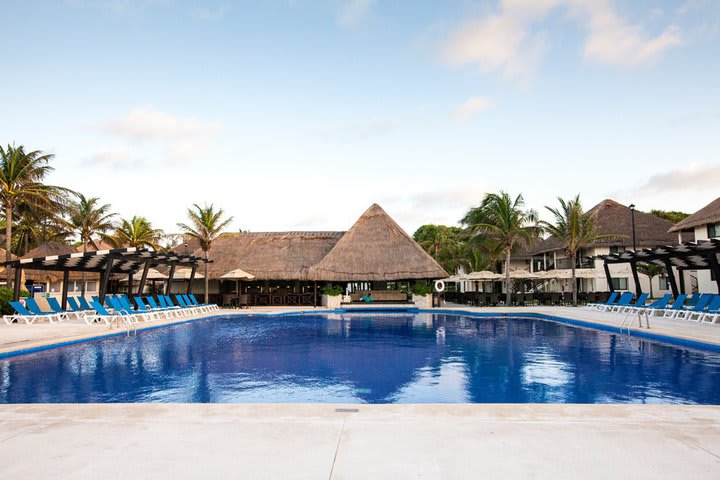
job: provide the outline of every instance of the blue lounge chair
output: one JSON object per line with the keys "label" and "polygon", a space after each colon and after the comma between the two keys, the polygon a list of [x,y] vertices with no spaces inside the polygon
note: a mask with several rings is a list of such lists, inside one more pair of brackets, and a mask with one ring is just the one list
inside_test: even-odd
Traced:
{"label": "blue lounge chair", "polygon": [[663,317],[672,317],[675,313],[683,308],[687,298],[687,294],[680,294],[675,300],[670,307],[664,309],[658,310],[653,311],[652,313],[656,313],[661,312]]}
{"label": "blue lounge chair", "polygon": [[15,314],[2,316],[7,324],[23,321],[27,324],[31,324],[35,322],[35,320],[42,319],[47,319],[50,324],[60,320],[58,315],[54,313],[45,313],[37,314],[29,310],[20,302],[10,301],[9,304],[14,310]]}
{"label": "blue lounge chair", "polygon": [[[153,297],[149,296],[150,297],[146,297],[146,300],[152,309],[158,311],[163,311],[170,315],[177,317],[181,317],[182,313],[179,308],[173,307],[161,306],[166,304],[164,301],[161,301],[161,305],[158,305]],[[160,295],[158,298],[161,299]]]}
{"label": "blue lounge chair", "polygon": [[148,316],[135,312],[127,308],[121,303],[120,299],[112,297],[107,297],[107,301],[110,305],[113,310],[113,312],[125,317],[126,317],[135,323],[139,323],[139,320],[148,321]]}
{"label": "blue lounge chair", "polygon": [[675,318],[681,318],[694,321],[699,321],[702,316],[705,312],[712,300],[714,299],[715,295],[711,294],[704,294],[696,303],[692,308],[687,309],[677,312]]}
{"label": "blue lounge chair", "polygon": [[68,297],[67,302],[72,312],[74,312],[78,314],[81,314],[90,309],[83,309],[78,303],[76,299],[72,297]]}
{"label": "blue lounge chair", "polygon": [[69,319],[72,314],[75,318],[79,318],[78,314],[71,310],[67,310],[63,309],[55,297],[48,297],[47,300],[48,305],[53,312],[59,314],[62,318]]}
{"label": "blue lounge chair", "polygon": [[634,294],[630,292],[623,292],[620,297],[616,303],[598,307],[598,310],[603,311],[609,311],[611,312],[616,311],[620,311],[624,307],[628,306],[632,301]]}
{"label": "blue lounge chair", "polygon": [[716,295],[713,299],[708,306],[707,310],[701,315],[700,320],[702,322],[716,323],[719,318],[720,320],[720,295]]}
{"label": "blue lounge chair", "polygon": [[90,311],[94,311],[94,310],[85,297],[80,296],[80,297],[76,298],[79,304],[82,309]]}
{"label": "blue lounge chair", "polygon": [[[59,322],[67,317],[55,312],[51,312],[43,311],[39,306],[36,300],[32,298],[26,298],[25,302],[27,309],[35,315],[55,315],[52,318]],[[50,323],[54,322],[48,316]]]}
{"label": "blue lounge chair", "polygon": [[703,295],[699,293],[695,293],[687,300],[685,305],[688,307],[692,307],[695,306],[702,296]]}
{"label": "blue lounge chair", "polygon": [[83,318],[87,324],[91,324],[97,322],[102,322],[108,324],[114,319],[120,316],[120,313],[110,312],[101,304],[97,301],[91,301],[90,304],[94,312],[89,312],[85,314]]}
{"label": "blue lounge chair", "polygon": [[627,313],[632,311],[635,309],[644,307],[647,300],[650,295],[646,293],[642,293],[635,302],[623,307],[618,308],[618,311],[621,311],[623,313]]}
{"label": "blue lounge chair", "polygon": [[184,309],[188,311],[192,314],[196,314],[202,311],[198,308],[194,306],[186,304],[186,303],[182,296],[176,293],[175,298],[176,302]]}
{"label": "blue lounge chair", "polygon": [[604,307],[610,305],[614,305],[620,294],[617,292],[613,292],[605,303],[588,303],[585,307],[589,309],[592,308],[599,309],[600,307]]}
{"label": "blue lounge chair", "polygon": [[183,300],[183,301],[188,308],[193,308],[197,311],[201,312],[202,313],[206,313],[210,311],[210,306],[206,305],[197,305],[185,294],[180,295],[180,296]]}
{"label": "blue lounge chair", "polygon": [[219,306],[216,304],[203,304],[199,303],[194,294],[193,294],[186,295],[194,305],[199,306],[205,306],[209,307],[209,311],[212,311],[219,310]]}
{"label": "blue lounge chair", "polygon": [[672,294],[665,294],[664,296],[657,300],[645,306],[641,307],[635,307],[640,311],[647,311],[657,309],[665,309],[672,299]]}
{"label": "blue lounge chair", "polygon": [[134,298],[137,308],[136,312],[150,316],[156,319],[159,319],[161,314],[168,319],[169,312],[165,310],[155,310],[147,307],[141,297],[135,296]]}

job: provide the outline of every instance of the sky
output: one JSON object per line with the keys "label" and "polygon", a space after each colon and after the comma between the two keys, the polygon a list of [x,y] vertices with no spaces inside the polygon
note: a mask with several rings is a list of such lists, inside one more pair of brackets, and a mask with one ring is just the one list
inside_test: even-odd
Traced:
{"label": "sky", "polygon": [[491,1],[277,0],[252,1],[116,0],[1,1],[0,53],[6,69],[0,80],[0,142],[55,154],[50,182],[99,198],[122,216],[145,215],[155,226],[174,233],[192,203],[217,205],[234,218],[231,231],[346,230],[372,203],[379,203],[409,234],[424,223],[454,224],[488,192],[522,193],[528,206],[548,218],[544,207],[578,194],[588,209],[606,197],[643,209],[697,210],[720,195],[720,3],[716,0],[495,0]]}

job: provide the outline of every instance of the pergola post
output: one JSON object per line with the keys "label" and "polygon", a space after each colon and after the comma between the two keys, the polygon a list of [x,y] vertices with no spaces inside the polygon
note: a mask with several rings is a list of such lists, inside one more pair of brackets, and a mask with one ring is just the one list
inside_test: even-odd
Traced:
{"label": "pergola post", "polygon": [[681,294],[685,294],[686,292],[684,274],[684,270],[680,268],[678,268],[679,280],[680,283],[679,288]]}
{"label": "pergola post", "polygon": [[630,263],[632,275],[633,275],[634,282],[635,284],[636,296],[640,296],[642,293],[642,289],[641,287],[637,269],[637,264],[635,261],[631,261]]}
{"label": "pergola post", "polygon": [[708,257],[709,261],[709,264],[718,288],[718,292],[720,292],[720,266],[717,259],[717,254],[713,253]]}
{"label": "pergola post", "polygon": [[63,280],[61,299],[61,307],[64,311],[67,307],[68,288],[69,280],[69,270],[64,270],[63,273]]}
{"label": "pergola post", "polygon": [[164,295],[170,295],[171,287],[175,271],[175,266],[176,266],[173,262],[170,266],[169,274],[167,279],[165,291]]}
{"label": "pergola post", "polygon": [[604,261],[604,269],[609,289],[610,293],[614,293],[614,288],[611,275],[607,261]]}
{"label": "pergola post", "polygon": [[109,280],[110,275],[113,267],[114,259],[111,255],[107,261],[106,267],[102,274],[99,295],[99,303],[104,305],[105,296],[107,292],[107,288]]}
{"label": "pergola post", "polygon": [[197,268],[197,264],[193,263],[193,266],[192,266],[188,284],[186,294],[189,295],[192,293],[192,284],[194,280]]}
{"label": "pergola post", "polygon": [[144,264],[143,271],[138,289],[138,296],[142,296],[145,286],[150,265],[150,260],[146,260]]}
{"label": "pergola post", "polygon": [[13,295],[14,301],[18,301],[20,297],[21,283],[20,285],[21,280],[21,276],[22,268],[18,265],[15,270],[15,276],[13,286]]}
{"label": "pergola post", "polygon": [[132,302],[133,292],[133,272],[131,269],[128,273],[128,296],[131,300]]}
{"label": "pergola post", "polygon": [[671,262],[667,257],[664,262],[670,284],[671,289],[673,297],[677,298],[679,294],[677,282],[673,271],[673,267]]}

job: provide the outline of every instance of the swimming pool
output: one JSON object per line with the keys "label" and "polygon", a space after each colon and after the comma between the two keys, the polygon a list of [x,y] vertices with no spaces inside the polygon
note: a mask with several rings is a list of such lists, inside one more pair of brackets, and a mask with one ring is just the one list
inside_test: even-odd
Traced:
{"label": "swimming pool", "polygon": [[720,404],[720,355],[536,318],[510,317],[480,318],[447,314],[356,313],[216,318],[140,332],[136,337],[121,336],[56,348],[0,360],[0,403],[172,402],[355,403],[679,403]]}

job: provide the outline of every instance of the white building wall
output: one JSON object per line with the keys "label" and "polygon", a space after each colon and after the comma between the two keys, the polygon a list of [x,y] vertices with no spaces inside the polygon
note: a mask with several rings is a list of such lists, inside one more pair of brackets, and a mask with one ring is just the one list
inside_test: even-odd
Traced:
{"label": "white building wall", "polygon": [[[699,270],[693,273],[697,275],[698,291],[701,293],[719,293],[717,283],[712,278],[710,270]],[[695,234],[695,240],[708,240],[708,230],[707,225],[702,225],[695,228],[694,232]]]}

